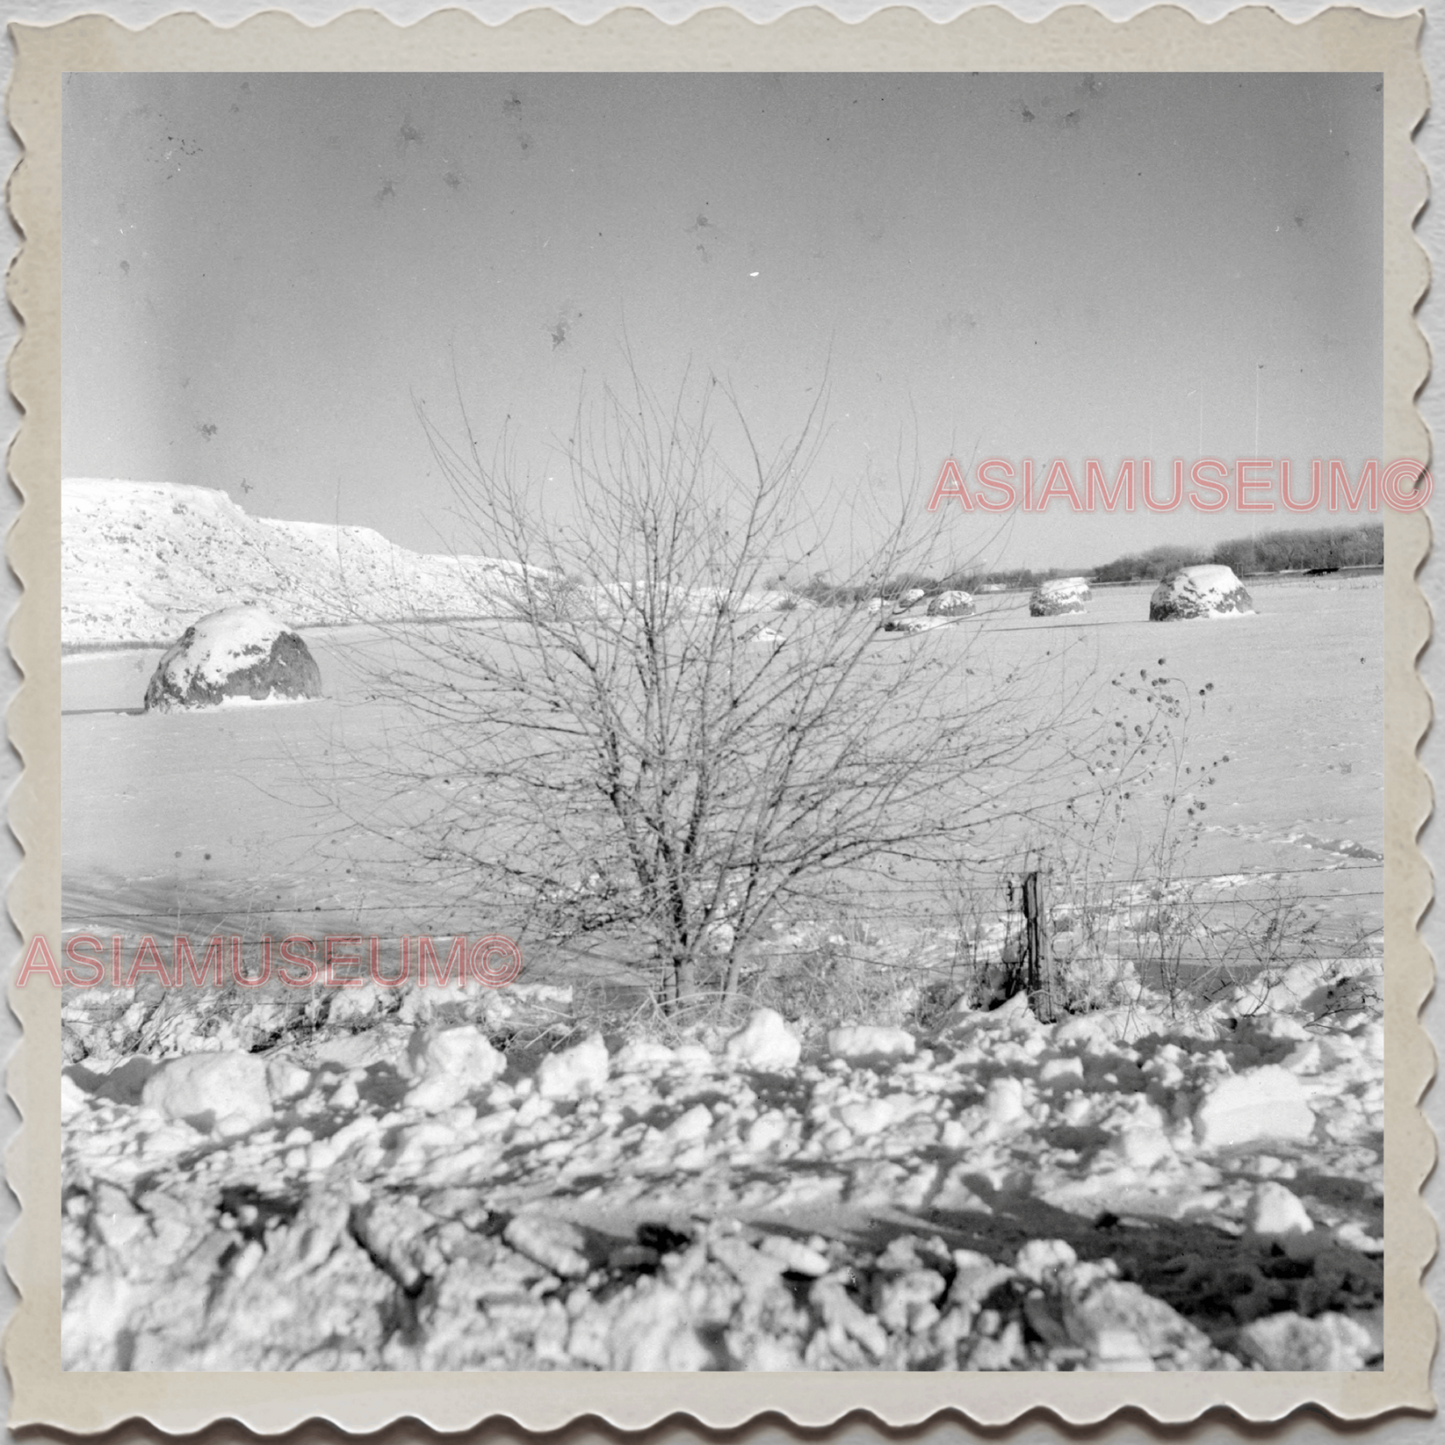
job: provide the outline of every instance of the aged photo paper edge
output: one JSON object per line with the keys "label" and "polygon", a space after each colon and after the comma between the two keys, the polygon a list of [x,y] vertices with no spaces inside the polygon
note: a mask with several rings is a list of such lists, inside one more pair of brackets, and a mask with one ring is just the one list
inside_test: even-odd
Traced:
{"label": "aged photo paper edge", "polygon": [[[176,16],[136,33],[93,15],[52,27],[11,27],[18,63],[8,106],[25,157],[11,180],[11,209],[24,239],[8,287],[24,331],[10,362],[10,385],[26,416],[11,455],[11,474],[25,501],[7,551],[26,592],[9,634],[25,683],[8,716],[26,771],[11,803],[11,825],[27,854],[8,901],[23,938],[43,935],[58,952],[60,880],[59,651],[60,304],[60,77],[65,70],[938,70],[1369,70],[1385,74],[1385,460],[1427,457],[1428,437],[1413,401],[1428,372],[1428,352],[1413,312],[1428,283],[1428,263],[1411,227],[1426,198],[1426,174],[1410,140],[1428,104],[1418,45],[1421,16],[1391,19],[1340,8],[1298,25],[1257,7],[1206,26],[1175,7],[1151,9],[1123,26],[1077,6],[1030,26],[993,7],[938,27],[912,11],[892,10],[850,26],[819,10],[796,11],[765,27],[717,9],[675,27],[627,10],[583,28],[551,12],[529,12],[495,28],[452,10],[403,30],[371,12],[354,12],[316,30],[274,11],[224,31],[193,15]],[[13,1390],[11,1425],[46,1424],[89,1433],[137,1416],[175,1433],[229,1417],[269,1434],[317,1417],[360,1432],[409,1416],[448,1431],[501,1415],[529,1429],[552,1429],[586,1413],[633,1430],[681,1412],[708,1426],[730,1427],[772,1410],[803,1426],[821,1426],[862,1408],[893,1427],[922,1421],[946,1408],[984,1425],[1002,1425],[1042,1406],[1073,1425],[1102,1420],[1129,1405],[1170,1423],[1225,1405],[1249,1421],[1273,1421],[1308,1403],[1351,1421],[1402,1408],[1431,1410],[1428,1374],[1438,1326],[1419,1281],[1435,1250],[1436,1228],[1419,1195],[1436,1146],[1416,1103],[1433,1074],[1434,1053],[1417,1017],[1432,984],[1432,963],[1415,927],[1431,896],[1431,878],[1415,839],[1431,808],[1429,780],[1415,757],[1430,711],[1414,662],[1429,637],[1429,613],[1414,578],[1430,544],[1425,513],[1386,515],[1386,1102],[1386,1369],[1375,1374],[1056,1376],[757,1375],[745,1384],[715,1376],[552,1374],[68,1374],[59,1368],[59,993],[44,985],[9,991],[26,1033],[7,1080],[24,1122],[7,1164],[23,1212],[6,1257],[22,1301],[5,1337]]]}

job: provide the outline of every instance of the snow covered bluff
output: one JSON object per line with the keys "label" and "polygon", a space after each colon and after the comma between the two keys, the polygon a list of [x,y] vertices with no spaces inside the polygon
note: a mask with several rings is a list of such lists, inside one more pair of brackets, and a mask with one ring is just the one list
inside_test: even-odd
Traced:
{"label": "snow covered bluff", "polygon": [[484,558],[420,554],[397,546],[369,528],[253,518],[221,491],[186,485],[68,478],[62,482],[62,574],[61,635],[63,647],[126,643],[170,644],[199,616],[241,600],[263,601],[297,628],[350,621],[470,615],[491,611],[507,590],[508,564]]}

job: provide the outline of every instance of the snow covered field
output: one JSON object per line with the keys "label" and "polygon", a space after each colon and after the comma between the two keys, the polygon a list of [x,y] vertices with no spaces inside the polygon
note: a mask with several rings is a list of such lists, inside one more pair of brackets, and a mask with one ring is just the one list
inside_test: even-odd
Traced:
{"label": "snow covered field", "polygon": [[[1023,660],[1070,640],[1079,664],[1111,672],[1158,665],[1213,693],[1190,738],[1201,756],[1230,755],[1188,866],[1192,875],[1300,888],[1330,947],[1289,961],[1183,1013],[1134,977],[1128,1005],[1044,1025],[1014,1004],[894,1022],[771,1016],[653,1034],[587,1018],[583,995],[536,988],[582,981],[531,962],[512,989],[260,991],[73,990],[66,999],[64,1351],[68,1368],[1358,1369],[1378,1362],[1381,1340],[1383,1058],[1377,933],[1383,853],[1380,578],[1250,583],[1260,615],[1211,622],[1147,623],[1148,587],[1098,589],[1087,614],[1030,620],[1022,595],[983,599],[989,647]],[[69,656],[63,666],[64,922],[69,935],[237,932],[379,935],[492,931],[348,823],[369,801],[345,744],[397,720],[366,695],[367,659],[389,644],[368,628],[309,630],[328,695],[322,702],[134,716],[160,648]],[[893,646],[934,648],[943,667],[968,638],[969,622]]]}
{"label": "snow covered field", "polygon": [[[317,703],[145,717],[136,714],[162,646],[68,656],[62,668],[63,842],[67,925],[109,927],[114,918],[195,930],[213,921],[259,921],[335,931],[363,921],[367,933],[478,932],[502,922],[446,913],[424,883],[399,876],[341,811],[322,805],[317,780],[324,778],[365,813],[366,778],[345,775],[346,749],[405,726],[405,716],[366,697],[396,644],[372,627],[306,629],[328,696]],[[1050,648],[1073,644],[1069,668],[1106,674],[1156,668],[1160,659],[1193,689],[1214,684],[1207,709],[1190,723],[1192,761],[1228,755],[1187,871],[1211,877],[1303,877],[1340,926],[1362,919],[1373,928],[1383,876],[1383,787],[1382,578],[1371,576],[1251,583],[1260,615],[1184,624],[1147,622],[1150,586],[1098,589],[1087,615],[1030,619],[1024,593],[980,599],[987,647],[995,657],[1039,658]],[[925,648],[945,667],[958,665],[973,642],[973,621],[879,649],[883,666],[901,648]]]}

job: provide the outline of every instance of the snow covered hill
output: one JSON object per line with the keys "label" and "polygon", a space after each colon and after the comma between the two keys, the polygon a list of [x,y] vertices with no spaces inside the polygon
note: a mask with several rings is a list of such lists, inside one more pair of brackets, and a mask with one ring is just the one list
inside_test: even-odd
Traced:
{"label": "snow covered hill", "polygon": [[253,518],[221,491],[185,485],[69,478],[62,483],[62,645],[68,647],[130,642],[169,643],[201,615],[241,602],[261,601],[295,627],[346,622],[494,613],[505,597],[515,565],[483,558],[419,554],[395,545],[372,529]]}

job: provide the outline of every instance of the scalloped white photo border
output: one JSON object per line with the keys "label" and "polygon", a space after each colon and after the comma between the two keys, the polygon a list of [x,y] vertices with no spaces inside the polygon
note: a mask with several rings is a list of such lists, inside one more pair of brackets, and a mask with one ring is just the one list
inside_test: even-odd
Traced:
{"label": "scalloped white photo border", "polygon": [[[1178,8],[1157,7],[1121,24],[1076,6],[1032,24],[990,7],[938,25],[911,10],[889,9],[855,25],[810,8],[760,26],[729,10],[709,10],[675,27],[632,9],[580,26],[553,12],[531,11],[495,27],[454,9],[402,29],[373,12],[352,12],[317,30],[275,11],[224,30],[195,15],[178,15],[136,32],[94,15],[47,27],[12,26],[16,63],[8,110],[24,156],[10,183],[10,207],[24,239],[7,285],[23,331],[10,362],[10,385],[26,416],[10,456],[11,477],[25,500],[7,551],[25,592],[10,629],[10,648],[26,679],[9,715],[11,737],[26,766],[9,814],[26,858],[8,896],[11,913],[25,941],[41,933],[58,949],[60,881],[59,657],[60,299],[60,74],[74,71],[849,70],[1383,71],[1384,77],[1385,461],[1428,456],[1429,438],[1414,404],[1430,363],[1414,311],[1428,283],[1428,262],[1411,229],[1427,195],[1426,172],[1410,141],[1428,103],[1418,46],[1422,16],[1387,17],[1338,8],[1299,24],[1259,7],[1205,25]],[[25,1033],[7,1080],[24,1122],[6,1164],[22,1209],[5,1260],[22,1298],[4,1341],[12,1391],[11,1423],[94,1433],[134,1418],[177,1433],[229,1418],[268,1435],[317,1418],[360,1433],[409,1417],[448,1431],[502,1417],[530,1430],[550,1430],[587,1415],[633,1430],[679,1414],[724,1429],[773,1411],[802,1426],[821,1427],[862,1409],[891,1427],[915,1424],[946,1411],[995,1428],[1042,1407],[1071,1424],[1095,1423],[1130,1407],[1163,1422],[1187,1421],[1222,1405],[1251,1421],[1274,1421],[1307,1404],[1354,1422],[1402,1409],[1432,1410],[1429,1372],[1438,1324],[1419,1281],[1435,1249],[1435,1225],[1419,1194],[1436,1149],[1417,1102],[1434,1071],[1434,1053],[1418,1018],[1434,974],[1417,925],[1431,898],[1431,876],[1415,840],[1430,810],[1430,784],[1415,755],[1431,711],[1415,663],[1430,634],[1430,615],[1414,578],[1430,547],[1426,515],[1386,513],[1386,1280],[1385,1369],[1352,1374],[751,1374],[744,1376],[586,1373],[88,1374],[59,1367],[59,992],[43,987],[9,991]]]}

